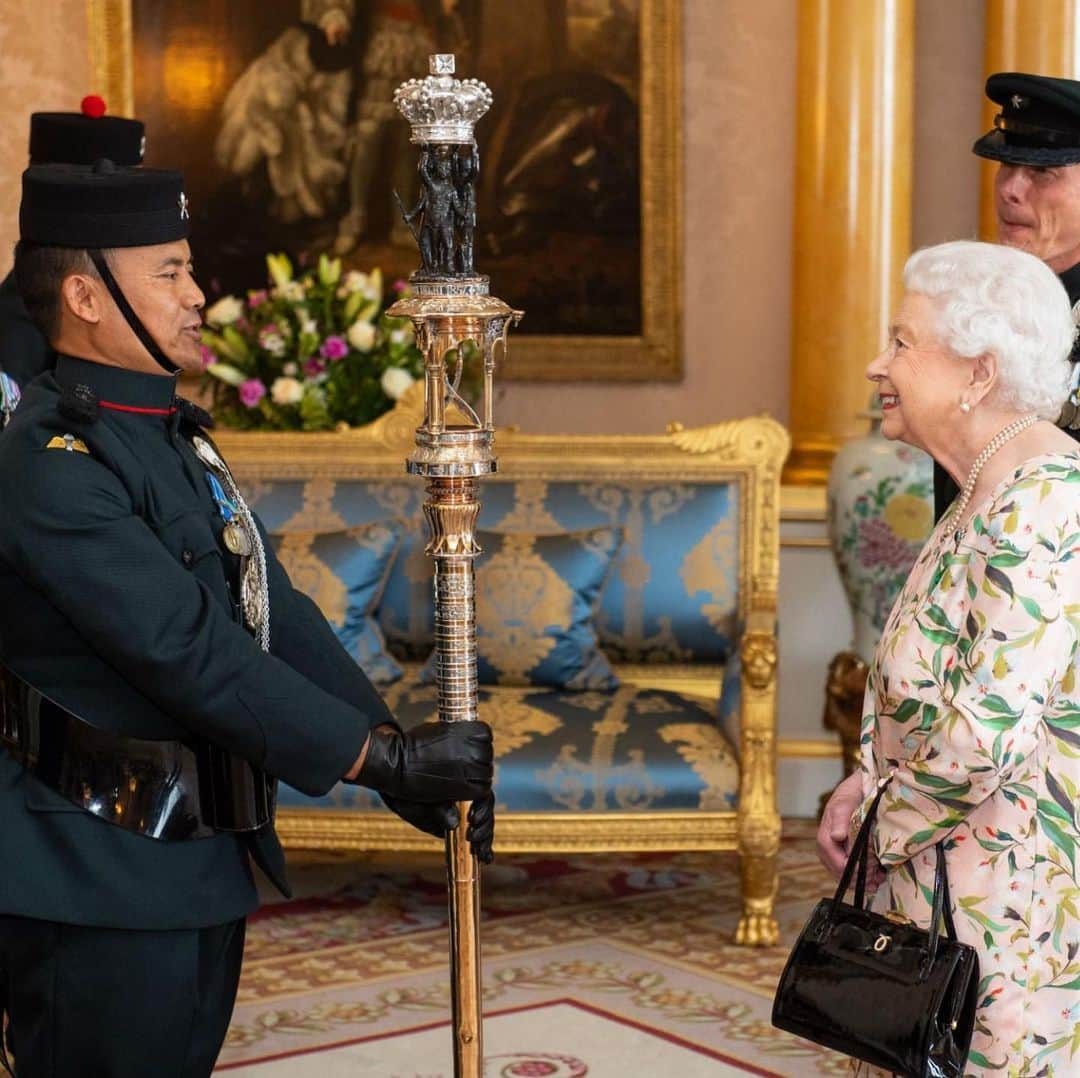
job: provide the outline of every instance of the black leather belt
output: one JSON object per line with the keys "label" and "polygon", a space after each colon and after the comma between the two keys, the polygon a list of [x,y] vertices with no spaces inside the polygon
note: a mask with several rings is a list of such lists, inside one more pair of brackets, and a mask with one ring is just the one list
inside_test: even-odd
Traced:
{"label": "black leather belt", "polygon": [[220,831],[253,831],[273,821],[277,782],[246,761],[196,737],[189,741],[166,741],[131,738],[97,729],[51,700],[0,665],[0,741],[12,756],[40,781],[77,806],[119,827],[156,839],[173,841],[208,837]]}

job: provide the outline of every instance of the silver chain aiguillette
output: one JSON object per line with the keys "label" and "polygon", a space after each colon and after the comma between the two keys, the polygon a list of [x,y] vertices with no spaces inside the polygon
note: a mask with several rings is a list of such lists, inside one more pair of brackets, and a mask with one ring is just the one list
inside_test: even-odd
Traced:
{"label": "silver chain aiguillette", "polygon": [[270,612],[268,578],[264,545],[253,516],[228,467],[210,443],[196,435],[192,440],[193,447],[200,460],[216,474],[236,506],[239,519],[251,545],[252,554],[242,558],[241,581],[241,604],[246,622],[263,652],[270,650]]}

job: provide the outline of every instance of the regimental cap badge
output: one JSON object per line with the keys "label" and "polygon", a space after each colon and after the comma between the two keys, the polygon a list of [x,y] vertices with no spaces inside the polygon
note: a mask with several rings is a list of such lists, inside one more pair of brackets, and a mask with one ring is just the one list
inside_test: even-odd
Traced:
{"label": "regimental cap badge", "polygon": [[1023,109],[1028,103],[1028,99],[1020,94],[1013,94],[1010,99],[1010,102],[1014,109],[1019,110]]}
{"label": "regimental cap badge", "polygon": [[424,79],[412,79],[401,85],[394,94],[395,105],[412,127],[411,143],[418,144],[470,145],[474,143],[474,125],[491,107],[493,96],[486,84],[477,79],[454,79],[455,59],[454,54],[434,54],[429,59],[429,76]]}
{"label": "regimental cap badge", "polygon": [[181,191],[177,200],[181,219],[189,219],[189,201],[185,192]]}

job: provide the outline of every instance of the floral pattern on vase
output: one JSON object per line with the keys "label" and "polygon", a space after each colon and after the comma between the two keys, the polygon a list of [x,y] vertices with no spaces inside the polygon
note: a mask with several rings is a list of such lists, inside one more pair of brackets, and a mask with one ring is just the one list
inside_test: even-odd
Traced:
{"label": "floral pattern on vase", "polygon": [[854,625],[854,651],[865,661],[870,661],[890,610],[934,525],[932,458],[918,449],[884,438],[880,432],[880,412],[872,412],[870,433],[845,444],[835,456],[828,480],[828,521],[831,546],[852,613]]}

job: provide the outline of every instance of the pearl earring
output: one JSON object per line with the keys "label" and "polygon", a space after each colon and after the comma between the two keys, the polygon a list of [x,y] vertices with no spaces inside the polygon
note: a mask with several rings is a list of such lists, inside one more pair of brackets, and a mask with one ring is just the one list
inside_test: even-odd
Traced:
{"label": "pearl earring", "polygon": [[971,410],[971,405],[966,401],[962,401],[960,404],[960,409],[963,413],[968,414]]}

